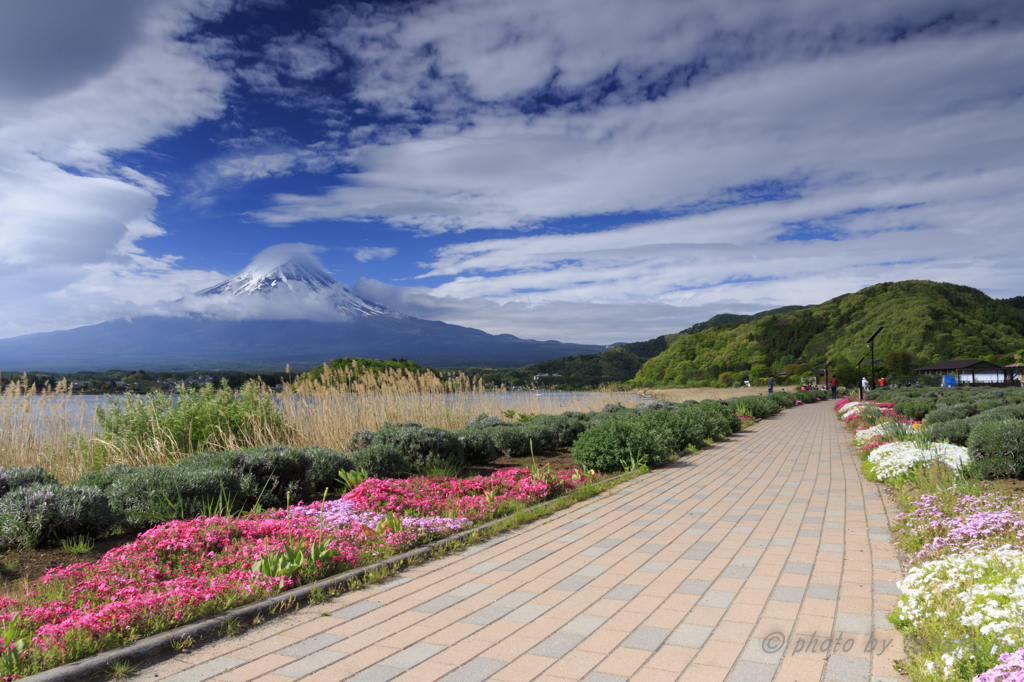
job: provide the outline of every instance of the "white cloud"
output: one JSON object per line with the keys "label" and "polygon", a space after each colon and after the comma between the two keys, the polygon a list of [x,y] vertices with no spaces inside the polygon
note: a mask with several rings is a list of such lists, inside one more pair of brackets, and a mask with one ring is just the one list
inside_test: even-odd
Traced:
{"label": "white cloud", "polygon": [[397,253],[397,249],[390,247],[363,247],[359,248],[354,248],[350,249],[353,253],[356,260],[364,263],[373,260],[384,260],[392,257]]}
{"label": "white cloud", "polygon": [[[217,63],[223,44],[197,36],[186,37],[199,21],[214,18],[231,8],[228,0],[201,0],[123,4],[112,0],[92,8],[96,15],[73,26],[78,10],[53,13],[50,1],[18,7],[14,31],[22,25],[37,42],[47,26],[76,35],[74,41],[51,43],[54,54],[45,58],[22,51],[18,58],[40,72],[42,85],[0,89],[0,284],[6,293],[0,337],[73,326],[107,319],[219,275],[178,269],[174,256],[148,256],[136,242],[164,233],[155,221],[156,196],[168,194],[164,185],[133,168],[112,162],[113,153],[137,149],[154,139],[221,114],[231,79]],[[115,17],[106,29],[91,33],[83,27],[91,21],[107,26],[106,16]],[[0,83],[18,78],[0,67]]]}
{"label": "white cloud", "polygon": [[806,180],[802,193],[808,196],[841,180],[889,187],[940,175],[971,175],[976,169],[1021,168],[1019,152],[1024,126],[1019,92],[1024,86],[1024,30],[1010,28],[981,34],[930,36],[910,42],[882,45],[803,62],[787,62],[733,73],[652,101],[612,103],[585,111],[557,110],[542,116],[481,112],[472,117],[473,125],[453,135],[447,126],[426,126],[418,138],[389,145],[368,145],[352,153],[359,170],[346,176],[345,183],[319,195],[280,194],[272,206],[256,215],[272,224],[286,225],[308,220],[376,218],[431,233],[449,230],[526,227],[559,218],[650,210],[676,210],[694,203],[730,199],[729,190],[777,180]]}

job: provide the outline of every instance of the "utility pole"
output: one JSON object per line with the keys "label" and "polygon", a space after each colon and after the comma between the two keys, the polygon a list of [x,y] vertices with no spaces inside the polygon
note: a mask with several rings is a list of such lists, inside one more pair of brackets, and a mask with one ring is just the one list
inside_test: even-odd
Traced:
{"label": "utility pole", "polygon": [[875,367],[873,343],[876,336],[882,331],[883,327],[881,326],[867,339],[867,344],[871,351],[871,365],[872,367],[871,372],[872,376],[871,381],[871,388],[875,388]]}
{"label": "utility pole", "polygon": [[[863,400],[864,396],[863,386],[860,380],[857,380],[857,383],[859,390],[860,399]],[[860,365],[862,364],[866,357],[862,357],[857,363],[856,368],[859,370]]]}

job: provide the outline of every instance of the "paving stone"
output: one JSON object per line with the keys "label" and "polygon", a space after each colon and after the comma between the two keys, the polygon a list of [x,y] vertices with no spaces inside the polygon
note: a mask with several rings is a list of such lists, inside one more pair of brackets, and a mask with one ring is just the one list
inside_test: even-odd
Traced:
{"label": "paving stone", "polygon": [[442,645],[424,642],[419,642],[389,657],[381,662],[380,665],[396,668],[400,670],[408,670],[431,658],[447,648]]}
{"label": "paving stone", "polygon": [[675,646],[698,649],[704,645],[714,628],[706,626],[683,623],[677,626],[667,639],[668,644]]}
{"label": "paving stone", "polygon": [[325,648],[346,638],[343,636],[327,633],[322,633],[307,638],[304,640],[275,652],[279,655],[296,658],[308,655],[314,652]]}
{"label": "paving stone", "polygon": [[322,650],[306,655],[293,663],[289,664],[274,671],[275,674],[289,677],[300,678],[310,674],[348,656],[348,653],[326,650]]}
{"label": "paving stone", "polygon": [[894,595],[899,596],[901,592],[898,587],[896,581],[880,580],[872,581],[875,594]]}
{"label": "paving stone", "polygon": [[686,559],[698,560],[702,561],[707,558],[710,554],[719,544],[715,542],[696,542],[693,546],[684,553],[681,558]]}
{"label": "paving stone", "polygon": [[462,619],[460,622],[485,626],[490,624],[504,617],[513,611],[513,607],[505,607],[490,605]]}
{"label": "paving stone", "polygon": [[814,565],[810,563],[792,562],[787,562],[783,570],[784,573],[804,575],[810,575]]}
{"label": "paving stone", "polygon": [[237,667],[248,663],[248,661],[231,657],[223,656],[205,662],[173,675],[164,678],[164,682],[202,682]]}
{"label": "paving stone", "polygon": [[788,538],[776,537],[771,540],[771,545],[774,546],[792,547],[794,544],[794,538]]}
{"label": "paving stone", "polygon": [[608,674],[595,671],[592,671],[582,678],[581,682],[629,682],[629,678],[616,675]]}
{"label": "paving stone", "polygon": [[837,632],[860,634],[869,635],[872,633],[872,617],[867,615],[843,613],[837,613],[835,619],[833,630]]}
{"label": "paving stone", "polygon": [[772,600],[791,602],[802,602],[805,590],[801,588],[789,586],[776,586],[773,590],[771,597]]}
{"label": "paving stone", "polygon": [[656,554],[665,549],[666,545],[662,544],[651,543],[647,543],[636,550],[640,553]]}
{"label": "paving stone", "polygon": [[740,660],[734,666],[732,670],[726,679],[727,682],[771,682],[775,675],[776,670],[776,666],[745,660]]}
{"label": "paving stone", "polygon": [[500,670],[507,664],[501,661],[485,658],[477,657],[442,677],[439,682],[483,682]]}
{"label": "paving stone", "polygon": [[659,533],[656,531],[638,531],[631,536],[639,539],[650,539],[656,537]]}
{"label": "paving stone", "polygon": [[624,541],[620,539],[606,538],[597,542],[594,546],[605,548],[613,548],[617,546]]}
{"label": "paving stone", "polygon": [[537,604],[524,604],[502,618],[502,620],[523,623],[528,623],[535,620],[552,608],[551,605]]}
{"label": "paving stone", "polygon": [[572,575],[555,584],[551,589],[557,590],[574,591],[578,590],[593,581],[594,576]]}
{"label": "paving stone", "polygon": [[586,637],[593,633],[609,619],[604,617],[586,614],[582,614],[577,616],[559,629],[559,632]]}
{"label": "paving stone", "polygon": [[704,606],[716,608],[727,608],[732,602],[736,595],[734,593],[714,590],[708,590],[698,602],[698,606]]}
{"label": "paving stone", "polygon": [[884,570],[901,571],[902,569],[899,561],[895,559],[875,558],[872,561],[873,568],[877,570]]}
{"label": "paving stone", "polygon": [[819,546],[819,552],[842,553],[845,551],[845,544],[827,543],[821,543]]}
{"label": "paving stone", "polygon": [[639,593],[643,591],[644,586],[640,585],[618,584],[601,598],[605,599],[629,601],[636,597]]}
{"label": "paving stone", "polygon": [[621,643],[621,647],[651,651],[656,651],[673,631],[668,629],[645,626],[639,626]]}
{"label": "paving stone", "polygon": [[805,597],[811,598],[837,601],[839,597],[839,587],[834,585],[816,584],[813,583],[808,586]]}
{"label": "paving stone", "polygon": [[824,681],[829,682],[870,682],[871,660],[867,659],[833,654],[828,659],[825,670]]}
{"label": "paving stone", "polygon": [[465,570],[467,571],[465,572],[477,574],[485,574],[490,572],[503,566],[500,562],[482,562]]}
{"label": "paving stone", "polygon": [[549,550],[534,550],[513,561],[507,563],[500,569],[506,571],[518,571],[530,566],[552,554],[553,552]]}
{"label": "paving stone", "polygon": [[648,561],[638,569],[640,572],[651,573],[660,573],[667,569],[671,565],[669,562],[657,561]]}
{"label": "paving stone", "polygon": [[775,638],[769,640],[768,650],[766,652],[765,639],[759,638],[751,638],[745,645],[743,650],[740,655],[740,660],[751,661],[772,666],[777,666],[782,659],[786,651],[786,641]]}
{"label": "paving stone", "polygon": [[438,613],[487,588],[486,584],[471,582],[454,589],[445,594],[413,608],[412,611],[427,613]]}
{"label": "paving stone", "polygon": [[352,620],[384,606],[381,602],[366,600],[351,605],[336,611],[330,614],[332,617],[347,620]]}
{"label": "paving stone", "polygon": [[570,652],[584,640],[584,636],[570,634],[562,632],[557,632],[550,635],[529,651],[530,654],[555,658],[561,658]]}

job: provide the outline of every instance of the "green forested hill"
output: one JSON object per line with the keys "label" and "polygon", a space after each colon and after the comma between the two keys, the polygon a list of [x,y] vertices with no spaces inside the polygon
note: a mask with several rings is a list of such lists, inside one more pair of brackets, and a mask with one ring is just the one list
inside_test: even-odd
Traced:
{"label": "green forested hill", "polygon": [[751,315],[720,314],[676,334],[668,334],[646,341],[622,344],[601,353],[562,358],[533,364],[505,373],[500,377],[493,377],[496,383],[517,384],[530,384],[535,376],[541,374],[560,374],[560,378],[549,379],[542,382],[547,385],[569,388],[589,387],[612,382],[625,382],[633,379],[646,361],[664,352],[680,336],[693,334],[715,327],[753,321],[768,315],[787,313],[800,310],[802,306],[789,306],[762,312]]}
{"label": "green forested hill", "polygon": [[869,352],[865,340],[880,326],[885,327],[875,342],[875,358],[883,358],[891,351],[907,351],[916,363],[925,364],[951,358],[979,358],[1012,363],[1012,354],[1024,348],[1024,314],[1020,297],[1003,301],[990,298],[979,290],[959,285],[916,280],[880,284],[810,307],[789,312],[772,311],[757,320],[716,326],[691,334],[680,335],[663,353],[645,362],[633,382],[640,386],[666,385],[679,386],[714,383],[726,372],[741,372],[769,367],[778,372],[786,365],[805,363],[819,368],[831,359],[833,366],[856,362]]}
{"label": "green forested hill", "polygon": [[646,341],[623,344],[597,354],[573,356],[536,363],[505,373],[500,377],[494,377],[495,383],[519,385],[532,383],[534,376],[540,374],[558,374],[562,377],[541,382],[547,385],[568,388],[582,388],[612,382],[623,382],[633,379],[646,361],[666,350],[678,334],[670,334]]}

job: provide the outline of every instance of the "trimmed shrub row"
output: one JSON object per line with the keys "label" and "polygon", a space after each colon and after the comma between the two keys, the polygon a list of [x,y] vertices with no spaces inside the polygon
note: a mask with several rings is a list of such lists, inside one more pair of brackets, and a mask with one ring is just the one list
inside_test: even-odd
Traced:
{"label": "trimmed shrub row", "polygon": [[264,446],[245,450],[191,455],[170,466],[132,467],[117,465],[87,473],[72,484],[64,487],[42,469],[0,469],[0,480],[8,492],[0,498],[0,546],[48,546],[78,535],[99,536],[118,529],[124,532],[139,532],[167,520],[192,518],[210,512],[247,509],[257,504],[269,508],[303,500],[311,501],[333,485],[339,471],[355,469],[352,458],[327,448],[289,448],[282,446]]}

